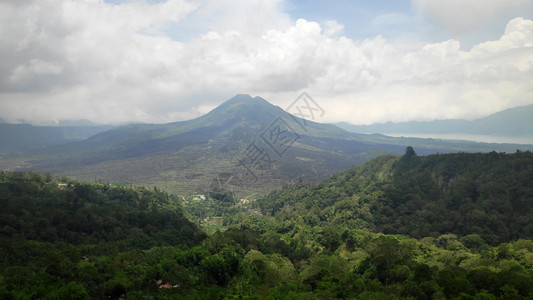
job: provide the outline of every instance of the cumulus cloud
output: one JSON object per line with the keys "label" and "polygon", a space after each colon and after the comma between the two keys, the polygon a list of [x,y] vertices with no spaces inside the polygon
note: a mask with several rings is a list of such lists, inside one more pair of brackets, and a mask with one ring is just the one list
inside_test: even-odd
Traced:
{"label": "cumulus cloud", "polygon": [[[454,39],[428,44],[399,41],[391,42],[380,36],[358,41],[342,36],[342,24],[332,21],[321,27],[319,23],[301,19],[292,21],[282,11],[282,1],[253,0],[231,11],[236,4],[229,0],[194,2],[175,0],[157,3],[137,2],[115,5],[97,1],[36,0],[23,2],[0,2],[0,117],[9,121],[24,119],[39,124],[65,119],[87,119],[97,122],[112,123],[129,121],[162,123],[197,117],[237,93],[247,93],[261,96],[285,108],[302,90],[307,90],[326,111],[324,121],[347,121],[360,124],[392,120],[397,121],[417,119],[476,117],[512,106],[525,104],[533,98],[533,21],[517,17],[508,23],[505,32],[499,39],[480,43],[468,51],[462,50],[460,42]],[[167,34],[170,27],[177,31],[186,22],[194,22],[211,20],[202,34],[184,41],[173,40]],[[249,11],[257,11],[257,17],[243,18]]]}

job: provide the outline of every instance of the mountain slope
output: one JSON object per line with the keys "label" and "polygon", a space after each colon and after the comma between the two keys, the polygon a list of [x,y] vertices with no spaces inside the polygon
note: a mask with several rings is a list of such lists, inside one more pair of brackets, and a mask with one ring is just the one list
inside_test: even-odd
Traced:
{"label": "mountain slope", "polygon": [[531,105],[512,108],[493,114],[484,118],[473,121],[473,127],[471,130],[472,133],[479,134],[511,135],[533,135],[533,104]]}
{"label": "mountain slope", "polygon": [[345,122],[337,123],[339,127],[352,132],[367,133],[380,133],[384,134],[399,133],[406,134],[410,133],[417,134],[471,134],[494,135],[527,136],[533,136],[533,117],[533,103],[532,105],[517,107],[508,109],[477,120],[470,121],[457,119],[455,120],[417,121],[398,123],[391,122],[368,125],[353,125]]}
{"label": "mountain slope", "polygon": [[46,176],[33,172],[0,172],[0,229],[0,244],[31,240],[77,244],[98,244],[99,242],[124,243],[129,247],[142,246],[145,250],[158,245],[186,244],[193,247],[204,238],[203,232],[183,216],[182,208],[166,193],[153,189],[126,187],[117,187],[101,184],[87,184],[64,178],[60,181],[53,180],[50,176]]}
{"label": "mountain slope", "polygon": [[136,124],[118,127],[101,133],[79,142],[50,147],[34,152],[35,156],[0,160],[0,167],[18,170],[35,170],[92,181],[98,178],[110,182],[132,182],[137,184],[156,185],[169,191],[179,193],[206,192],[216,188],[230,189],[249,193],[266,191],[288,182],[302,180],[318,181],[348,167],[361,164],[369,159],[386,153],[401,154],[406,145],[415,145],[421,154],[453,152],[458,151],[513,151],[526,148],[516,145],[500,145],[435,141],[431,140],[394,138],[378,135],[366,135],[347,132],[333,125],[316,123],[295,117],[259,97],[253,98],[247,95],[237,95],[205,115],[188,121],[165,124]]}
{"label": "mountain slope", "polygon": [[[201,245],[206,236],[204,232],[184,217],[182,208],[174,199],[164,192],[150,189],[81,183],[64,178],[58,181],[38,173],[0,172],[0,273],[1,282],[0,299],[32,298],[77,299],[117,299],[128,290],[145,285],[141,283],[147,266],[157,268],[157,260],[147,259],[145,263],[138,263],[141,256],[148,252],[169,253],[168,249],[179,250],[192,249]],[[162,277],[157,270],[147,282],[157,290],[156,282]],[[120,279],[126,273],[133,275],[128,281]],[[168,269],[178,270],[181,275],[184,270],[173,267]],[[124,266],[124,271],[118,271],[118,266]],[[133,254],[125,259],[126,253]]]}
{"label": "mountain slope", "polygon": [[[158,184],[172,191],[209,191],[215,186],[225,185],[255,187],[260,190],[283,184],[286,180],[301,177],[313,180],[318,180],[348,166],[360,164],[367,159],[368,153],[375,146],[350,139],[356,136],[332,125],[324,125],[296,118],[259,97],[253,98],[247,95],[238,95],[224,103],[206,115],[193,120],[159,125],[151,124],[138,124],[123,126],[98,134],[80,142],[47,148],[40,159],[28,162],[26,169],[32,169],[89,180],[96,178],[117,182],[134,182],[144,184]],[[264,140],[271,134],[264,131],[281,125],[292,136],[297,138],[283,153],[277,154]],[[255,168],[254,176],[249,176],[247,166],[240,166],[241,161],[249,159],[247,150],[251,145],[260,146],[262,151],[269,154],[271,162],[267,168]],[[402,147],[388,144],[385,151],[400,152]],[[179,189],[186,184],[186,189]]]}
{"label": "mountain slope", "polygon": [[390,234],[402,234],[417,238],[429,236],[436,237],[443,234],[452,233],[462,236],[477,234],[486,242],[494,244],[533,236],[533,155],[530,151],[511,154],[486,153],[470,154],[465,153],[432,155],[420,158],[410,146],[402,157],[384,156],[373,160],[360,167],[347,170],[318,185],[304,185],[280,191],[257,201],[263,214],[276,216],[280,223],[299,218],[309,226],[325,226],[342,225],[351,228],[367,229]]}

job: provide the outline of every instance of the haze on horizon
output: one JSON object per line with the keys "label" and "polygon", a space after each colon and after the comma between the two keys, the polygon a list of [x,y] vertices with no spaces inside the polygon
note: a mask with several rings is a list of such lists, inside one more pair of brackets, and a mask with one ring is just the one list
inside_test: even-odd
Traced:
{"label": "haze on horizon", "polygon": [[14,123],[21,120],[38,125],[50,125],[62,120],[87,120],[103,124],[134,122],[164,123],[191,119],[204,114],[236,94],[243,93],[261,97],[281,107],[286,107],[304,90],[326,110],[322,122],[348,122],[354,124],[459,118],[474,119],[508,108],[533,103],[533,0],[460,1],[456,0],[349,1],[257,0],[246,1],[228,0],[120,0],[112,1],[90,0],[0,1],[0,119]]}

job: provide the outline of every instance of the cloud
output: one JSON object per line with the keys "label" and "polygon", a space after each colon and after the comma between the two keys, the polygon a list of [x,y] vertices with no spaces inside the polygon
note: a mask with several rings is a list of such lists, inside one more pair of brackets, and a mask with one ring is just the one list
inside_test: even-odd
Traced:
{"label": "cloud", "polygon": [[[513,106],[525,104],[533,98],[533,44],[533,21],[516,17],[508,23],[504,34],[498,39],[481,43],[467,51],[461,49],[461,43],[454,39],[433,43],[398,41],[391,42],[381,36],[357,41],[341,35],[342,25],[332,21],[321,27],[319,23],[302,19],[293,21],[283,12],[283,1],[249,1],[238,7],[236,0],[191,2],[178,0],[157,3],[133,2],[117,5],[96,1],[38,0],[21,2],[0,2],[0,117],[12,122],[18,119],[29,120],[36,124],[68,119],[87,119],[95,122],[112,123],[131,121],[164,123],[198,117],[238,92],[261,96],[285,108],[303,90],[307,90],[326,111],[324,121],[348,121],[355,123],[440,118],[475,117]],[[205,20],[211,20],[202,33],[188,39],[177,41],[168,36],[169,32]],[[254,18],[241,17],[251,11],[258,12]],[[382,17],[382,22],[393,20],[397,17]]]}
{"label": "cloud", "polygon": [[208,30],[220,32],[234,31],[238,31],[242,34],[249,35],[259,35],[264,33],[269,30],[282,30],[290,27],[291,23],[290,16],[284,12],[284,1],[280,0],[250,0],[246,1],[236,0],[202,0],[198,13],[191,18],[195,22],[197,26],[205,26]]}
{"label": "cloud", "polygon": [[473,51],[479,55],[483,53],[489,54],[490,53],[497,53],[502,51],[515,49],[518,48],[529,48],[533,47],[533,41],[531,38],[533,35],[533,21],[524,19],[519,17],[512,20],[507,24],[504,35],[498,41],[490,41],[482,43],[474,47]]}
{"label": "cloud", "polygon": [[[88,117],[99,121],[110,122],[116,121],[110,115],[127,105],[140,105],[150,97],[144,93],[150,91],[150,81],[168,67],[173,58],[170,52],[180,46],[158,32],[167,22],[179,20],[196,9],[198,5],[179,0],[172,0],[156,4],[148,4],[144,2],[135,2],[118,5],[107,4],[100,1],[68,1],[41,0],[18,2],[1,2],[0,51],[1,58],[0,89],[2,93],[2,108],[24,114],[19,118],[30,119],[35,122],[43,121],[49,116],[62,114],[63,118],[79,118],[88,113]],[[124,121],[128,118],[139,118],[136,114],[129,113],[117,121]],[[26,110],[26,106],[42,112],[41,116]],[[70,108],[70,114],[59,107],[52,107],[50,103]],[[142,84],[147,84],[147,90],[141,92],[138,87]],[[136,85],[142,99],[130,88]],[[80,106],[79,111],[73,107]]]}
{"label": "cloud", "polygon": [[[378,55],[381,63],[372,68],[368,64],[371,60],[364,60],[357,68],[352,64],[353,69],[365,70],[376,77],[366,89],[360,88],[366,77],[351,79],[361,85],[352,85],[352,91],[346,91],[354,100],[350,108],[334,110],[339,112],[348,111],[355,112],[350,119],[355,123],[365,123],[390,120],[401,121],[416,119],[423,120],[438,118],[470,118],[479,117],[509,107],[531,103],[533,95],[533,53],[532,49],[533,33],[533,21],[517,18],[510,21],[504,34],[497,40],[479,44],[470,51],[461,50],[459,41],[452,40],[424,45],[419,48],[403,50],[396,44],[373,41],[374,45],[370,46]],[[346,113],[338,113],[337,118],[346,120],[351,117]],[[337,84],[345,78],[339,69],[337,70],[338,78]],[[374,117],[369,117],[369,111],[374,113]],[[343,84],[348,90],[351,85]]]}
{"label": "cloud", "polygon": [[412,0],[415,9],[423,13],[426,13],[438,19],[446,29],[456,34],[463,34],[477,29],[490,23],[503,18],[507,21],[509,12],[516,13],[519,8],[522,12],[527,9],[531,12],[533,2],[530,0],[493,0],[489,1],[481,0],[471,0],[467,1],[459,0]]}
{"label": "cloud", "polygon": [[328,20],[324,22],[324,24],[326,27],[325,32],[324,30],[325,35],[329,36],[333,36],[340,35],[342,32],[344,28],[344,25],[340,24],[335,20]]}

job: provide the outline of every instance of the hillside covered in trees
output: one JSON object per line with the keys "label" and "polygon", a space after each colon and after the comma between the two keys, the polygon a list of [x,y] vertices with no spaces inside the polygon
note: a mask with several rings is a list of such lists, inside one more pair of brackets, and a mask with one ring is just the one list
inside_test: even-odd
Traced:
{"label": "hillside covered in trees", "polygon": [[363,166],[347,170],[318,185],[302,185],[274,193],[258,202],[263,214],[274,215],[280,221],[300,220],[308,226],[344,226],[350,228],[368,229],[377,232],[408,235],[415,238],[451,233],[461,236],[477,234],[487,243],[492,244],[533,237],[533,154],[529,152],[518,152],[510,155],[501,153],[475,154],[459,153],[419,157],[410,146],[402,157],[383,156],[367,163]]}
{"label": "hillside covered in trees", "polygon": [[[0,180],[0,299],[48,298],[59,299],[147,299],[330,299],[334,298],[387,299],[415,298],[420,299],[528,299],[533,297],[533,245],[530,220],[533,195],[533,154],[520,152],[512,154],[452,154],[418,157],[410,147],[402,157],[385,156],[340,173],[318,185],[301,184],[285,188],[266,197],[245,205],[232,198],[231,192],[217,192],[208,199],[214,206],[204,206],[203,217],[215,209],[230,212],[223,216],[224,228],[209,236],[183,216],[192,216],[180,198],[152,189],[81,183],[67,179],[57,180],[46,174],[1,172]],[[201,210],[201,202],[193,208]]]}

